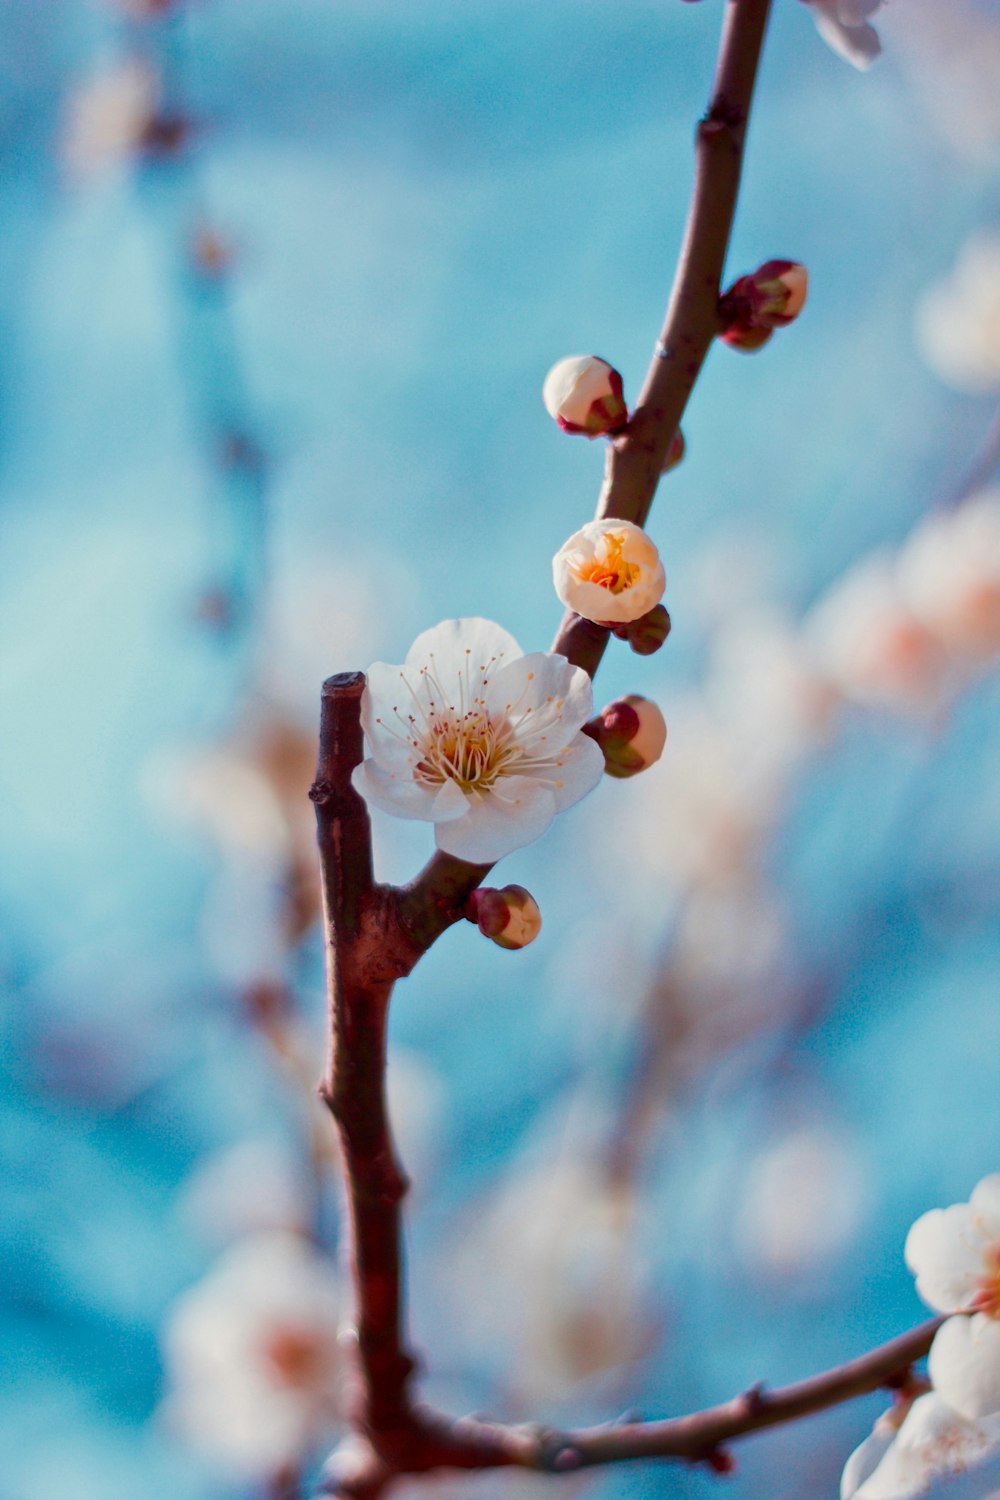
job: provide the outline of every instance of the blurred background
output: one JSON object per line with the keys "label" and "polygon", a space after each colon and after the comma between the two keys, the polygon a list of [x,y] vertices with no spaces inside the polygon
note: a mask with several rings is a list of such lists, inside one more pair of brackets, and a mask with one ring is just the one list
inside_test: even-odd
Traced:
{"label": "blurred background", "polygon": [[[322,975],[309,787],[322,677],[404,657],[414,635],[446,616],[482,613],[540,650],[559,620],[548,560],[596,503],[603,445],[562,435],[542,409],[540,383],[556,358],[592,350],[616,363],[635,397],[660,325],[689,196],[693,126],[708,97],[722,7],[711,1],[212,0],[3,0],[0,66],[2,828],[4,1299],[3,1500],[294,1497],[337,1438],[344,1396],[336,1330],[349,1315],[331,1134],[312,1092],[322,1066]],[[611,650],[594,689],[599,704],[629,690],[657,699],[670,727],[663,761],[635,782],[608,782],[500,870],[538,898],[545,926],[530,950],[504,953],[465,924],[447,934],[395,996],[389,1092],[413,1189],[408,1226],[412,1320],[430,1397],[454,1409],[565,1423],[674,1413],[845,1360],[924,1316],[901,1256],[908,1224],[1000,1167],[1000,762],[1000,499],[992,487],[1000,454],[1000,9],[994,0],[898,0],[876,16],[884,55],[864,74],[825,46],[801,0],[774,0],[730,262],[731,278],[776,255],[808,264],[811,297],[800,320],[752,358],[716,347],[684,421],[688,458],[663,484],[649,527],[665,559],[673,635],[654,659]],[[885,1403],[876,1397],[740,1445],[734,1492],[746,1497],[835,1496],[843,1462]],[[721,1481],[695,1468],[644,1466],[558,1482],[561,1492],[706,1495]],[[379,875],[406,880],[431,852],[430,829],[375,816]],[[460,1484],[485,1495],[549,1494],[553,1483],[500,1476]]]}

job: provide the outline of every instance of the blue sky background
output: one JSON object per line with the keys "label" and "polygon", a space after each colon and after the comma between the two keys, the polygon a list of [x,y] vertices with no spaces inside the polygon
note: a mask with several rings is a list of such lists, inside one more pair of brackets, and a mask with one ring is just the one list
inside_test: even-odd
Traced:
{"label": "blue sky background", "polygon": [[[563,438],[540,405],[541,380],[557,357],[593,349],[616,363],[634,397],[659,327],[688,201],[693,124],[707,99],[721,6],[663,1],[200,0],[161,25],[130,22],[109,3],[5,4],[0,72],[0,611],[5,732],[0,747],[0,911],[6,1069],[0,1130],[8,1167],[5,1335],[13,1352],[4,1404],[2,1500],[40,1500],[72,1481],[75,1500],[236,1495],[159,1427],[157,1329],[172,1300],[209,1261],[177,1208],[189,1172],[221,1145],[255,1133],[295,1139],[296,1106],[242,1019],[233,978],[259,893],[250,868],[212,938],[222,857],[208,834],[172,810],[165,767],[233,736],[263,684],[290,723],[309,733],[324,674],[403,656],[414,634],[448,614],[501,620],[528,650],[546,646],[558,617],[548,559],[594,508],[601,446]],[[653,1413],[719,1400],[762,1377],[775,1384],[850,1355],[922,1316],[900,1248],[917,1212],[961,1197],[998,1162],[998,714],[997,681],[981,680],[931,726],[860,712],[795,788],[762,863],[789,916],[795,970],[815,1000],[693,1068],[642,1151],[637,1222],[645,1315],[662,1331],[634,1368],[537,1413],[520,1406],[514,1354],[448,1299],[449,1268],[470,1211],[571,1106],[596,1135],[624,1109],[643,1047],[643,996],[667,960],[672,905],[637,863],[634,893],[603,849],[632,789],[609,785],[503,870],[538,896],[546,928],[529,953],[501,954],[468,928],[447,935],[397,995],[393,1040],[435,1080],[441,1123],[412,1224],[414,1323],[441,1398],[521,1417],[602,1418],[613,1401]],[[858,556],[900,540],[972,460],[993,415],[990,400],[951,393],[921,361],[912,336],[915,298],[948,270],[967,234],[1000,219],[998,143],[959,147],[962,88],[917,67],[921,6],[888,7],[884,58],[864,77],[825,49],[799,0],[775,0],[730,260],[733,276],[776,254],[808,264],[811,298],[802,319],[754,359],[713,350],[685,421],[689,458],[664,484],[650,527],[665,559],[674,636],[655,660],[609,655],[596,695],[639,689],[670,706],[701,683],[714,619],[758,595],[796,617]],[[844,1142],[857,1204],[848,1228],[793,1277],[773,1278],[740,1256],[738,1207],[755,1160],[800,1124]],[[69,98],[101,69],[134,52],[154,56],[194,134],[180,157],[73,179],[58,152]],[[833,1496],[841,1463],[877,1408],[861,1405],[747,1445],[739,1494]],[[319,1038],[320,959],[314,930],[286,962],[305,1022]],[[596,1488],[693,1495],[717,1481],[682,1468],[608,1475]],[[384,874],[406,878],[430,850],[426,828],[376,829]],[[187,251],[196,226],[209,224],[232,247],[232,270],[217,286],[192,275]],[[708,561],[722,553],[745,561],[714,597]],[[225,593],[232,621],[206,624],[204,599]],[[964,7],[994,38],[1000,12],[983,2]],[[233,432],[262,463],[223,461]]]}

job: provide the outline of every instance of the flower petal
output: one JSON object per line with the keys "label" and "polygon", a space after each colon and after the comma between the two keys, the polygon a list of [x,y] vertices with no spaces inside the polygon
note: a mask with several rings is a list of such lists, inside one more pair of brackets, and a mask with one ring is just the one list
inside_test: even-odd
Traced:
{"label": "flower petal", "polygon": [[604,774],[605,760],[603,752],[598,744],[588,736],[580,734],[568,746],[560,758],[561,763],[557,773],[559,780],[551,785],[557,810],[562,811],[579,801],[596,786]]}
{"label": "flower petal", "polygon": [[552,822],[556,811],[555,797],[549,788],[528,777],[506,777],[488,792],[470,793],[465,799],[467,806],[464,816],[436,826],[436,841],[440,850],[472,863],[491,863],[538,838]]}
{"label": "flower petal", "polygon": [[947,1319],[936,1335],[929,1354],[928,1369],[932,1382],[946,1403],[961,1416],[973,1420],[1000,1414],[1000,1321],[980,1312],[970,1317],[958,1316]]}
{"label": "flower petal", "polygon": [[448,822],[464,816],[468,813],[468,796],[457,783],[447,779],[441,786],[434,800],[432,814],[434,822]]}
{"label": "flower petal", "polygon": [[978,1282],[983,1273],[986,1242],[978,1216],[971,1204],[958,1204],[944,1209],[936,1209],[922,1215],[911,1227],[904,1248],[904,1256],[907,1264],[917,1277],[917,1292],[929,1306],[940,1312],[956,1312],[968,1306],[974,1297]]}
{"label": "flower petal", "polygon": [[590,717],[593,710],[593,696],[590,678],[583,669],[572,665],[564,656],[549,652],[536,652],[522,657],[503,666],[491,680],[488,696],[489,708],[509,713],[520,730],[523,720],[519,717],[529,706],[535,714],[546,703],[556,699],[561,705],[558,711],[559,733],[564,740]]}
{"label": "flower petal", "polygon": [[842,1473],[840,1489],[840,1500],[853,1500],[860,1488],[873,1474],[895,1441],[896,1431],[883,1422],[880,1417],[873,1430],[850,1455]]}
{"label": "flower petal", "polygon": [[915,1400],[896,1438],[875,1470],[856,1492],[855,1500],[905,1500],[924,1491],[936,1477],[959,1473],[988,1457],[1000,1444],[1000,1422],[967,1422],[951,1410],[939,1394],[932,1392]]}
{"label": "flower petal", "polygon": [[416,782],[408,771],[399,774],[385,769],[370,757],[353,770],[352,785],[368,803],[396,816],[411,819],[432,820],[435,815],[433,810],[438,788]]}
{"label": "flower petal", "polygon": [[479,617],[446,620],[419,634],[406,656],[406,666],[418,668],[426,665],[432,655],[443,672],[464,670],[467,661],[477,668],[496,660],[514,660],[522,655],[522,650],[512,635],[495,622]]}
{"label": "flower petal", "polygon": [[987,1240],[992,1241],[1000,1239],[1000,1173],[994,1173],[982,1179],[973,1191],[970,1198],[970,1205],[975,1211],[980,1225]]}
{"label": "flower petal", "polygon": [[865,72],[880,54],[881,46],[878,35],[873,27],[865,23],[855,26],[844,25],[828,12],[816,9],[815,22],[820,35],[830,48],[858,69]]}

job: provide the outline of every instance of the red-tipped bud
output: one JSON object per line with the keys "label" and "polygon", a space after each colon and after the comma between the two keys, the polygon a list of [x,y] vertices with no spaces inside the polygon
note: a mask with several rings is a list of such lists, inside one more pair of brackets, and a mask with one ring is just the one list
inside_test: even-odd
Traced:
{"label": "red-tipped bud", "polygon": [[777,258],[765,263],[749,278],[756,322],[771,329],[786,326],[796,318],[805,304],[808,287],[808,272],[803,264]]}
{"label": "red-tipped bud", "polygon": [[635,620],[614,627],[613,633],[620,638],[626,640],[634,653],[645,656],[655,653],[664,643],[671,630],[671,622],[669,614],[661,603]]}
{"label": "red-tipped bud", "polygon": [[686,445],[682,431],[679,427],[675,432],[668,448],[661,472],[666,474],[680,464],[685,455]]}
{"label": "red-tipped bud", "polygon": [[605,757],[605,772],[615,778],[624,779],[637,774],[656,762],[662,754],[667,739],[667,728],[661,712],[655,703],[639,695],[629,695],[607,705],[599,716],[584,726],[584,731],[600,745]]}
{"label": "red-tipped bud", "polygon": [[622,376],[606,361],[594,355],[565,357],[552,367],[543,384],[543,401],[549,413],[564,431],[583,434],[591,438],[615,432],[624,426],[628,419],[628,410],[623,398]]}
{"label": "red-tipped bud", "polygon": [[477,924],[481,932],[499,946],[511,950],[523,948],[532,942],[539,932],[542,922],[541,913],[534,899],[524,887],[511,884],[502,889],[480,888],[473,892],[465,905],[465,914],[468,920]]}
{"label": "red-tipped bud", "polygon": [[805,265],[782,259],[765,262],[753,274],[739,278],[720,299],[720,314],[724,325],[721,337],[731,346],[748,352],[762,346],[775,328],[786,326],[796,318],[804,305],[808,287],[808,274]]}

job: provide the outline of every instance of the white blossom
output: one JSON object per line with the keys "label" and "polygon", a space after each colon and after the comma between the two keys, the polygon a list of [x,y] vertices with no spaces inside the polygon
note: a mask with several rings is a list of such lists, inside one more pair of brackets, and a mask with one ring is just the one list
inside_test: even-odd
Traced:
{"label": "white blossom", "polygon": [[572,805],[595,786],[604,768],[600,749],[579,730],[593,709],[588,675],[555,653],[523,654],[513,637],[494,622],[473,618],[446,621],[418,636],[402,666],[377,662],[370,667],[361,716],[372,755],[354,772],[354,784],[370,803],[398,816],[433,821],[438,848],[473,863],[490,863],[535,839],[549,827],[556,813]]}
{"label": "white blossom", "polygon": [[881,52],[879,37],[868,18],[878,10],[883,0],[805,0],[811,5],[817,27],[823,39],[832,49],[858,69],[866,70]]}
{"label": "white blossom", "polygon": [[970,1422],[952,1411],[938,1393],[932,1391],[919,1397],[910,1405],[893,1408],[878,1419],[871,1435],[852,1453],[844,1468],[841,1485],[841,1500],[904,1500],[925,1493],[935,1480],[958,1475],[984,1461],[1000,1447],[1000,1419]]}
{"label": "white blossom", "polygon": [[203,1454],[235,1478],[265,1477],[301,1460],[320,1438],[325,1438],[340,1416],[341,1359],[338,1341],[340,1290],[334,1268],[299,1235],[270,1231],[245,1238],[225,1252],[203,1280],[184,1293],[173,1305],[161,1336],[168,1386],[162,1413],[170,1425]]}
{"label": "white blossom", "polygon": [[919,348],[933,371],[955,389],[973,394],[986,393],[1000,388],[1000,231],[980,231],[968,238],[950,274],[924,292],[916,307],[915,332]]}
{"label": "white blossom", "polygon": [[905,1259],[917,1278],[917,1292],[935,1311],[951,1314],[936,1333],[927,1364],[934,1388],[957,1414],[971,1421],[1000,1414],[1000,1172],[981,1179],[967,1203],[927,1212],[912,1225],[905,1246]]}
{"label": "white blossom", "polygon": [[931,517],[912,534],[897,560],[901,597],[925,626],[947,649],[983,661],[1000,650],[1000,488],[984,491],[955,509]]}
{"label": "white blossom", "polygon": [[659,603],[665,589],[665,574],[655,545],[641,528],[624,520],[608,518],[589,522],[567,540],[553,558],[553,576],[556,593],[563,603],[586,619],[601,623],[623,623],[638,619]]}

